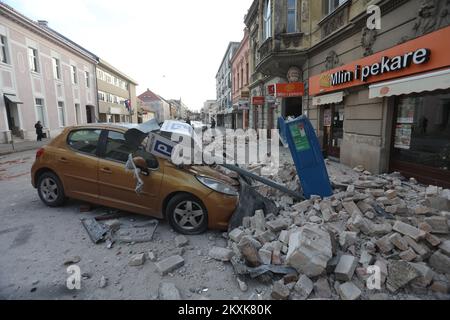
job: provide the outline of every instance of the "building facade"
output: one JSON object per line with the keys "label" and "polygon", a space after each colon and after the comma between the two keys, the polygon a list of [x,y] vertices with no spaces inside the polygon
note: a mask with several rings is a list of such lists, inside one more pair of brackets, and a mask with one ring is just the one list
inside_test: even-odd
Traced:
{"label": "building facade", "polygon": [[201,115],[203,123],[207,124],[211,124],[212,117],[217,122],[216,116],[217,117],[218,108],[217,101],[215,100],[208,100],[204,102],[204,105],[201,111]]}
{"label": "building facade", "polygon": [[219,69],[217,73],[216,78],[217,101],[219,108],[217,116],[217,125],[223,127],[232,128],[233,111],[232,94],[232,69],[231,62],[240,44],[239,42],[230,42],[223,58]]}
{"label": "building facade", "polygon": [[50,28],[45,20],[36,22],[24,16],[7,5],[0,3],[0,95],[0,143],[8,143],[12,140],[25,139],[36,139],[35,123],[40,120],[44,128],[44,133],[48,138],[56,136],[65,126],[95,122],[98,117],[97,108],[95,72],[96,56]]}
{"label": "building facade", "polygon": [[232,124],[232,128],[239,129],[246,129],[249,127],[249,123],[248,119],[250,102],[249,81],[249,39],[248,30],[244,29],[244,37],[231,62],[232,64],[232,99],[233,105]]}
{"label": "building facade", "polygon": [[98,89],[99,122],[118,123],[138,123],[138,109],[136,95],[136,90],[137,82],[114,67],[104,60],[99,58],[96,68],[97,85]]}
{"label": "building facade", "polygon": [[[304,111],[303,100],[304,90],[307,79],[301,70],[307,59],[307,53],[310,46],[310,1],[291,0],[254,0],[245,18],[245,23],[249,31],[249,38],[250,47],[249,62],[251,78],[249,86],[251,99],[249,117],[249,127],[256,129],[270,129],[277,128],[277,120],[281,115],[285,118],[300,116]],[[312,4],[318,1],[311,1]]]}
{"label": "building facade", "polygon": [[375,173],[398,171],[407,177],[414,177],[425,183],[450,187],[450,57],[448,53],[450,34],[450,3],[444,0],[405,1],[371,1],[381,8],[381,29],[368,29],[367,24],[369,15],[364,1],[340,1],[331,6],[319,1],[310,9],[322,14],[321,20],[310,22],[314,25],[312,46],[309,53],[309,62],[302,66],[309,78],[308,114],[316,128],[324,149],[329,155],[350,166],[362,165],[368,170]]}
{"label": "building facade", "polygon": [[175,115],[172,119],[182,120],[186,120],[188,116],[189,112],[189,109],[186,104],[184,104],[181,98],[178,100],[174,99],[168,100],[168,102],[170,105],[171,110],[175,110]]}
{"label": "building facade", "polygon": [[160,123],[165,121],[171,119],[171,113],[170,102],[164,99],[150,90],[148,88],[145,92],[138,96],[141,101],[142,101],[142,105],[145,110],[150,113],[154,113],[154,118]]}
{"label": "building facade", "polygon": [[[296,117],[302,114],[307,114],[316,130],[324,153],[330,158],[351,166],[361,165],[373,173],[398,171],[407,177],[414,177],[425,183],[450,187],[450,113],[449,108],[450,68],[449,42],[441,39],[449,39],[450,5],[447,0],[381,0],[377,1],[325,0],[320,1],[302,0],[254,0],[244,20],[249,32],[250,49],[249,60],[251,78],[249,87],[251,99],[249,121],[251,128],[276,128],[276,117]],[[374,11],[368,11],[369,5],[376,5],[380,10],[380,20],[373,20]]]}

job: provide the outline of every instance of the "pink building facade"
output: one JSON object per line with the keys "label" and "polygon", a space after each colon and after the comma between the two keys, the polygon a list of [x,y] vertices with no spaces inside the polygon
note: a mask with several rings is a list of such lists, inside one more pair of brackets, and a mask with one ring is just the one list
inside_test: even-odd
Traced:
{"label": "pink building facade", "polygon": [[248,30],[245,29],[243,38],[237,51],[232,60],[232,89],[233,111],[233,128],[240,129],[247,129],[249,126],[249,110],[250,102],[249,81],[250,83],[249,74],[249,37]]}
{"label": "pink building facade", "polygon": [[56,136],[64,127],[79,124],[96,122],[98,118],[95,73],[96,57],[89,52],[48,27],[45,21],[36,22],[22,15],[5,4],[0,3],[0,35],[1,41],[0,54],[0,143],[7,143],[23,139],[36,139],[34,124],[39,120],[43,125],[46,136],[51,138]]}

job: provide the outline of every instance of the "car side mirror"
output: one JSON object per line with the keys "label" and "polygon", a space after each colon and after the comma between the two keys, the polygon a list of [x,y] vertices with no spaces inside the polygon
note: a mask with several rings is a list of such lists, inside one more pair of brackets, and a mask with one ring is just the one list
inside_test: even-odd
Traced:
{"label": "car side mirror", "polygon": [[137,168],[141,169],[141,171],[148,173],[148,168],[147,163],[145,159],[141,157],[137,157],[133,158],[133,160],[134,163]]}

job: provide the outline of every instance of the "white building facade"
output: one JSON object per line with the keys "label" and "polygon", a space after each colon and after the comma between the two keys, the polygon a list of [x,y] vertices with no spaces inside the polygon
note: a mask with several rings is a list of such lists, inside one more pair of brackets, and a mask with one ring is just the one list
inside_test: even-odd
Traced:
{"label": "white building facade", "polygon": [[35,123],[40,120],[44,128],[44,134],[49,138],[56,136],[64,127],[73,125],[96,122],[98,117],[95,74],[96,56],[48,27],[45,21],[36,22],[22,15],[7,5],[0,3],[0,38],[1,42],[0,53],[0,143],[8,143],[12,140],[24,139],[29,140],[36,138]]}

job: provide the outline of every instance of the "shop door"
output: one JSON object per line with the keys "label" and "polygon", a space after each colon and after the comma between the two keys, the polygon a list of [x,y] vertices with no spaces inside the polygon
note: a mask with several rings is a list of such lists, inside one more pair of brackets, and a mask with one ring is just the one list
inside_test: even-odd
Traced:
{"label": "shop door", "polygon": [[406,178],[414,177],[422,183],[450,188],[450,91],[439,91],[434,93],[401,97],[395,100],[395,108],[390,166],[390,172],[396,171],[402,173]]}
{"label": "shop door", "polygon": [[292,117],[296,118],[302,115],[302,97],[293,97],[289,98],[285,98],[285,111],[283,115],[283,118],[287,119],[288,117]]}
{"label": "shop door", "polygon": [[328,156],[340,159],[340,148],[342,143],[343,137],[344,111],[344,107],[341,105],[330,105],[325,107],[324,108],[323,117],[323,121],[324,141],[323,146],[324,150]]}

